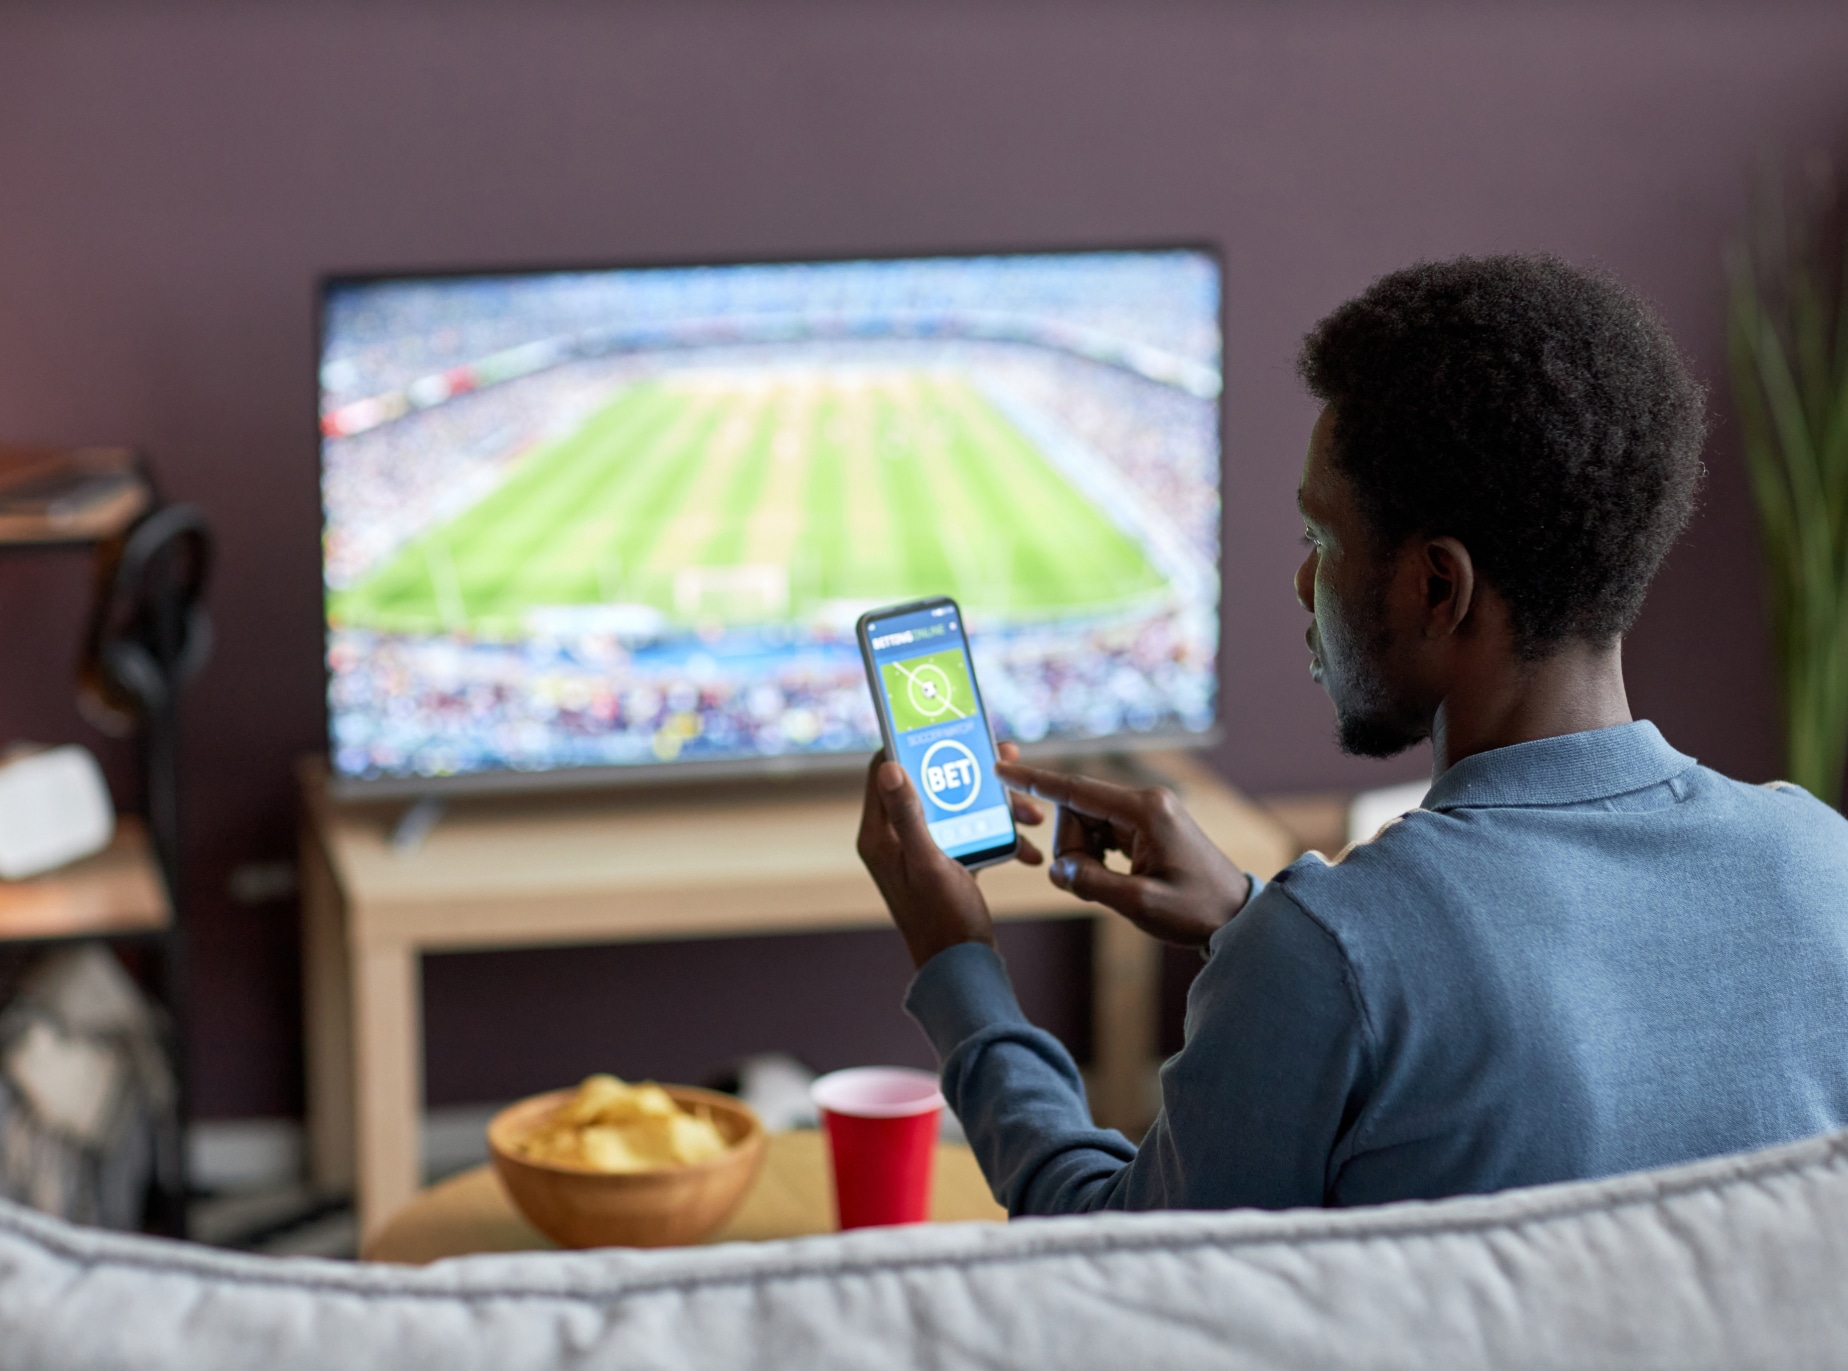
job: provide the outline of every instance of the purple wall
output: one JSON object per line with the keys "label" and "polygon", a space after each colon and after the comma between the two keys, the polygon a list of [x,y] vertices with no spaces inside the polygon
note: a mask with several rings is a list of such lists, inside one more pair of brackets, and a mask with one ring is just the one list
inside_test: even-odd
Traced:
{"label": "purple wall", "polygon": [[[1848,19],[1837,5],[1365,5],[716,3],[552,4],[37,6],[0,11],[0,439],[136,442],[153,454],[170,495],[201,502],[221,529],[220,656],[193,696],[186,753],[197,908],[197,1101],[206,1114],[289,1112],[297,1106],[293,912],[236,907],[222,893],[232,864],[287,855],[292,843],[291,761],[321,736],[311,281],[321,270],[1206,238],[1224,244],[1229,270],[1225,774],[1256,792],[1350,786],[1416,775],[1418,759],[1364,765],[1334,753],[1326,704],[1309,683],[1289,578],[1299,551],[1290,498],[1312,410],[1290,374],[1294,342],[1316,317],[1379,273],[1423,256],[1524,247],[1607,264],[1657,299],[1705,377],[1720,383],[1721,250],[1756,158],[1775,149],[1842,148],[1848,110]],[[1635,702],[1685,748],[1751,779],[1771,775],[1778,757],[1750,515],[1724,429],[1703,516],[1666,571],[1629,650]],[[0,612],[12,663],[0,676],[0,738],[97,741],[74,716],[68,683],[86,574],[67,558],[0,563]],[[494,976],[451,966],[431,973],[432,1087],[467,1096],[468,1015],[537,1016],[560,972],[530,960]],[[871,947],[782,941],[762,953],[794,974],[814,955],[868,968],[857,1013],[867,1042],[911,1042],[889,999],[903,972]],[[780,983],[691,948],[672,952],[689,987]],[[610,955],[600,984],[618,1006],[642,962]],[[133,774],[105,747],[120,785]]]}

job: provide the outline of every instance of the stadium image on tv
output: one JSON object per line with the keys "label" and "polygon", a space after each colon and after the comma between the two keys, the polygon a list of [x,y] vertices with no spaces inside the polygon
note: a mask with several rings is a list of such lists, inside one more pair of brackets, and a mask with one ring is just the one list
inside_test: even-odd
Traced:
{"label": "stadium image on tv", "polygon": [[707,763],[798,762],[869,753],[879,734],[852,627],[866,608],[945,593],[963,604],[987,707],[1000,737],[1070,745],[1204,734],[1215,724],[1219,514],[1220,268],[1210,253],[1156,250],[329,281],[322,298],[321,416],[330,752],[337,781],[358,785]]}

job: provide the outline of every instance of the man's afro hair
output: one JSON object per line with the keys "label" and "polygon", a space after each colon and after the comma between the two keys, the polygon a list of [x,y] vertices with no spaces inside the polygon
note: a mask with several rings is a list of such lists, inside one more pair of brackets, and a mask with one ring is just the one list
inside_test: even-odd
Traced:
{"label": "man's afro hair", "polygon": [[1704,397],[1660,319],[1636,295],[1609,278],[1546,256],[1509,255],[1420,264],[1388,275],[1317,323],[1302,345],[1297,368],[1310,391],[1332,409],[1334,464],[1348,479],[1381,553],[1398,549],[1411,537],[1453,535],[1468,548],[1482,577],[1508,601],[1520,650],[1531,658],[1568,639],[1608,643],[1630,629],[1653,574],[1689,519],[1702,475]]}

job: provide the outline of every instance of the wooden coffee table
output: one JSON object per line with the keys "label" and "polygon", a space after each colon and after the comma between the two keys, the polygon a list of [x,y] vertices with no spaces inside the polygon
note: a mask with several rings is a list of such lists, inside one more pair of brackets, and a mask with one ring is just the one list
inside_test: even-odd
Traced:
{"label": "wooden coffee table", "polygon": [[[482,1165],[423,1190],[397,1212],[363,1245],[362,1260],[417,1264],[468,1254],[554,1249],[556,1245],[526,1222],[504,1193],[490,1165]],[[830,1233],[835,1230],[834,1204],[825,1145],[819,1131],[806,1130],[770,1135],[764,1168],[739,1210],[708,1242],[757,1241]],[[1006,1211],[994,1201],[970,1149],[961,1143],[938,1144],[931,1207],[932,1222],[1005,1221]]]}

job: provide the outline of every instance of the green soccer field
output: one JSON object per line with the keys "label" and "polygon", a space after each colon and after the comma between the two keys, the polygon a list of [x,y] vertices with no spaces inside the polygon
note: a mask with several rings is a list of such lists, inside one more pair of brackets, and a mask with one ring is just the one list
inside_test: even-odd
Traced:
{"label": "green soccer field", "polygon": [[1102,609],[1146,596],[1164,583],[1141,549],[1077,490],[974,388],[946,372],[819,372],[760,377],[694,373],[629,386],[573,433],[525,458],[498,488],[449,522],[413,540],[329,606],[337,624],[411,633],[464,629],[488,636],[516,635],[532,608],[620,603],[649,605],[681,624],[803,621],[831,602],[879,603],[948,592],[971,608],[1002,616]]}
{"label": "green soccer field", "polygon": [[880,665],[894,730],[903,733],[938,723],[968,718],[975,711],[974,693],[961,648],[957,648]]}

